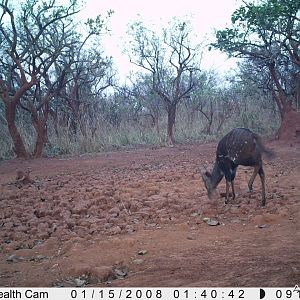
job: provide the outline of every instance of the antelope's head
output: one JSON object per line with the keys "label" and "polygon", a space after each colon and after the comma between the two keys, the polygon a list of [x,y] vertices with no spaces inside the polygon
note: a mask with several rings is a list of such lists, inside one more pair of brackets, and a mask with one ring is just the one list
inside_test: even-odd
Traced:
{"label": "antelope's head", "polygon": [[206,190],[207,190],[209,199],[211,199],[214,191],[214,189],[211,178],[211,174],[210,172],[206,170],[202,170],[201,172],[201,176],[205,186]]}

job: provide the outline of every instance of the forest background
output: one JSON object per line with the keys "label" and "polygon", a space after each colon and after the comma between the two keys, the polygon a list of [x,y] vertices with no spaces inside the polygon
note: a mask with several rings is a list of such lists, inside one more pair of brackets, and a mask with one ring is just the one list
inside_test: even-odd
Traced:
{"label": "forest background", "polygon": [[[80,154],[140,145],[173,145],[179,142],[216,139],[234,127],[247,127],[258,133],[286,140],[298,139],[300,135],[300,118],[298,113],[300,106],[300,0],[283,0],[243,1],[231,16],[230,24],[224,28],[217,29],[212,40],[199,39],[191,18],[171,18],[166,26],[151,26],[141,18],[134,19],[127,26],[127,37],[122,50],[134,68],[125,79],[121,77],[113,57],[104,51],[103,40],[110,37],[110,20],[114,12],[109,10],[94,18],[78,18],[85,6],[78,1],[30,0],[17,5],[14,1],[0,0],[0,160],[16,157],[21,158]],[[203,67],[203,56],[220,51],[237,61],[234,70],[226,72]]]}

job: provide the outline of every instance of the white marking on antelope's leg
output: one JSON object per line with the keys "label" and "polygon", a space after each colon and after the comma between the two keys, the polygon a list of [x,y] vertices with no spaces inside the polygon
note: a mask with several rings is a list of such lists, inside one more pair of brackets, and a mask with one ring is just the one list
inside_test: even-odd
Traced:
{"label": "white marking on antelope's leg", "polygon": [[258,172],[260,168],[260,166],[255,166],[254,169],[253,173],[248,183],[248,186],[250,193],[253,189],[253,183],[255,179],[255,176],[256,178]]}

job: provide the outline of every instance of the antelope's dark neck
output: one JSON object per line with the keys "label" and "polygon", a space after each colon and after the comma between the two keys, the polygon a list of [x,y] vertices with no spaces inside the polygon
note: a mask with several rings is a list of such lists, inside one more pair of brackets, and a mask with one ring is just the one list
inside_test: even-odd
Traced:
{"label": "antelope's dark neck", "polygon": [[211,176],[211,185],[214,190],[222,179],[224,175],[221,170],[219,166],[217,161],[216,161],[213,168]]}

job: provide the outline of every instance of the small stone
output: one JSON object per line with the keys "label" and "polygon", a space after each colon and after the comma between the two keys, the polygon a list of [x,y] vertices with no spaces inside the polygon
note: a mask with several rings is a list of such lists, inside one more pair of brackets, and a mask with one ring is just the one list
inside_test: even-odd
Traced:
{"label": "small stone", "polygon": [[22,257],[18,257],[18,256],[14,254],[10,256],[6,259],[7,262],[14,263],[19,262],[24,260],[24,258]]}
{"label": "small stone", "polygon": [[137,265],[140,265],[144,263],[144,260],[142,259],[137,259],[133,260],[133,263]]}
{"label": "small stone", "polygon": [[37,255],[36,257],[32,257],[28,260],[32,261],[39,262],[43,260],[48,259],[48,257],[43,255]]}
{"label": "small stone", "polygon": [[86,280],[83,280],[79,278],[76,278],[74,281],[74,282],[76,286],[77,287],[81,287],[85,285],[86,284]]}
{"label": "small stone", "polygon": [[257,228],[261,228],[262,229],[267,227],[267,224],[262,224],[257,226],[259,227]]}
{"label": "small stone", "polygon": [[116,268],[115,267],[114,272],[117,278],[121,279],[126,277],[128,274],[128,270],[125,268]]}
{"label": "small stone", "polygon": [[145,255],[149,252],[146,250],[140,250],[138,253],[138,255]]}
{"label": "small stone", "polygon": [[212,219],[208,218],[203,218],[203,221],[210,226],[215,226],[220,225],[220,222],[217,220]]}
{"label": "small stone", "polygon": [[135,233],[135,229],[133,228],[129,228],[125,231],[129,234],[134,234]]}
{"label": "small stone", "polygon": [[196,240],[196,239],[195,235],[190,233],[190,234],[187,235],[187,239],[190,240]]}
{"label": "small stone", "polygon": [[195,211],[197,212],[193,212],[191,215],[191,217],[196,217],[200,215],[201,213],[201,211]]}

